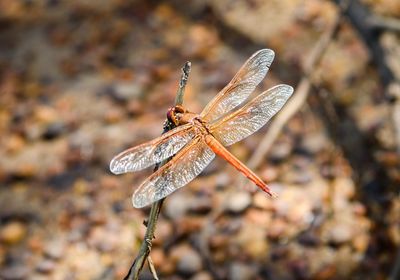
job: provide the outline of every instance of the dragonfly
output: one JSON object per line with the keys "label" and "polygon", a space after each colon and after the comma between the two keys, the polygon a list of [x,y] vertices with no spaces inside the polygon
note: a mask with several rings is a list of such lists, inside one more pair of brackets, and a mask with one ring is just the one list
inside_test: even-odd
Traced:
{"label": "dragonfly", "polygon": [[110,171],[115,174],[120,174],[142,170],[172,157],[173,158],[147,178],[135,191],[132,197],[132,203],[135,208],[142,208],[169,195],[189,183],[203,171],[214,158],[216,154],[227,161],[263,191],[272,196],[276,196],[264,181],[225,148],[241,140],[257,131],[267,123],[283,106],[293,93],[293,88],[285,84],[275,86],[265,91],[237,110],[233,110],[245,101],[267,74],[275,55],[274,51],[267,49],[262,49],[253,54],[244,64],[233,78],[211,101],[200,114],[192,113],[180,105],[170,108],[167,113],[167,119],[174,124],[175,128],[153,140],[126,150],[114,157],[110,163]]}

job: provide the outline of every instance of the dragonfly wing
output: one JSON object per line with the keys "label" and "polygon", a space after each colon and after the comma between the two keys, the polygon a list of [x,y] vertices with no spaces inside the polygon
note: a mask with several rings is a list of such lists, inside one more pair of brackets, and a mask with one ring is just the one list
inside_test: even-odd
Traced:
{"label": "dragonfly wing", "polygon": [[201,137],[197,137],[181,150],[175,157],[145,180],[134,193],[132,197],[133,206],[137,208],[141,208],[156,201],[165,197],[180,188],[186,185],[202,172],[202,171],[212,160],[215,156],[214,152],[207,145],[202,139]]}
{"label": "dragonfly wing", "polygon": [[255,88],[263,79],[267,73],[275,55],[273,51],[269,49],[263,49],[252,55],[245,63],[227,86],[221,90],[217,96],[207,105],[200,115],[202,119],[209,122],[215,120],[231,110],[240,104],[253,92]]}
{"label": "dragonfly wing", "polygon": [[137,171],[143,169],[163,160],[175,154],[187,144],[195,135],[195,130],[191,124],[187,124],[178,127],[149,142],[142,144],[126,150],[114,157],[110,163],[110,171],[116,174],[120,174],[128,172]]}
{"label": "dragonfly wing", "polygon": [[250,102],[237,111],[217,121],[210,126],[210,131],[218,141],[220,141],[223,145],[228,146],[235,143],[252,134],[266,124],[283,106],[292,94],[294,89],[288,85],[278,85],[264,92],[255,98]]}

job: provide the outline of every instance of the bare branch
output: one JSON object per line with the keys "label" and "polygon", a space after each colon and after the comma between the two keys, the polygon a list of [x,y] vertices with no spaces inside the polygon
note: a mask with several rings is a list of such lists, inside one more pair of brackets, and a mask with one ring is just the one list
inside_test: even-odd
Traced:
{"label": "bare branch", "polygon": [[157,280],[159,280],[156,270],[154,266],[154,264],[150,256],[150,254],[147,258],[148,263],[149,267],[154,279]]}
{"label": "bare branch", "polygon": [[[148,220],[146,223],[147,229],[138,254],[124,280],[137,280],[144,265],[146,258],[149,262],[150,269],[156,280],[157,274],[153,264],[149,256],[151,250],[152,244],[152,239],[154,238],[154,234],[156,226],[161,209],[164,199],[162,199],[152,204]],[[186,62],[182,69],[182,73],[179,85],[177,92],[175,101],[175,105],[182,105],[183,101],[184,92],[188,79],[191,68],[191,62]],[[163,134],[175,127],[174,124],[166,120],[164,125],[164,129]],[[156,165],[154,171],[155,171],[168,162],[171,159],[168,159],[159,164]]]}
{"label": "bare branch", "polygon": [[326,50],[329,44],[334,37],[338,29],[340,21],[340,17],[338,14],[337,18],[330,28],[325,32],[315,46],[304,65],[305,74],[299,83],[294,93],[287,103],[272,122],[267,133],[249,160],[247,165],[252,169],[257,168],[262,161],[281,131],[284,126],[287,122],[302,106],[305,102],[309,93],[311,87],[311,83],[309,75],[314,67],[319,62]]}
{"label": "bare branch", "polygon": [[369,24],[372,28],[383,30],[398,32],[400,32],[400,20],[394,18],[390,18],[375,16],[374,16],[368,20]]}
{"label": "bare branch", "polygon": [[[400,31],[400,21],[396,19],[384,19],[374,15],[363,5],[357,0],[333,0],[338,4],[342,11],[348,18],[359,34],[361,38],[368,47],[373,61],[377,67],[382,81],[386,89],[386,98],[391,101],[391,110],[393,129],[396,139],[397,150],[400,155],[400,117],[400,94],[399,90],[400,86],[400,73],[395,69],[399,66],[393,65],[398,59],[398,55],[392,55],[392,49],[399,45],[396,43],[388,44],[385,38],[388,32],[383,31]],[[387,28],[382,28],[384,26]]]}

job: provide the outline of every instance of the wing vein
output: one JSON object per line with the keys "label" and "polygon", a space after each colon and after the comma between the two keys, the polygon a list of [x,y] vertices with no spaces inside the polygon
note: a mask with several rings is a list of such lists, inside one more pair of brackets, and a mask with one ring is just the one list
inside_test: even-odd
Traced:
{"label": "wing vein", "polygon": [[141,170],[165,159],[175,154],[181,149],[195,136],[195,132],[191,124],[187,124],[178,127],[153,140],[126,150],[114,157],[110,163],[110,171],[115,174],[119,174]]}
{"label": "wing vein", "polygon": [[240,109],[210,125],[210,131],[218,141],[220,141],[223,145],[228,146],[235,143],[252,134],[263,126],[282,108],[293,92],[293,87],[286,85],[278,85],[264,92],[255,98]]}
{"label": "wing vein", "polygon": [[255,88],[265,77],[274,58],[274,52],[269,49],[263,49],[253,54],[240,69],[234,77],[217,95],[205,108],[200,115],[205,121],[213,121],[230,111],[239,105],[253,92]]}
{"label": "wing vein", "polygon": [[203,140],[201,136],[198,136],[189,143],[167,163],[145,180],[134,193],[132,197],[132,202],[135,208],[139,208],[143,207],[166,196],[187,184],[200,174],[203,169],[208,165],[215,156],[214,152],[207,145]]}

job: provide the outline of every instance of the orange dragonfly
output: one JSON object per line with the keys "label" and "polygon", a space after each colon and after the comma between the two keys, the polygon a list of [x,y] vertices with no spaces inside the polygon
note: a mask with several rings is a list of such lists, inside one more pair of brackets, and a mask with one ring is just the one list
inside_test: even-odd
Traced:
{"label": "orange dragonfly", "polygon": [[231,145],[252,134],[266,124],[283,106],[293,92],[293,88],[288,85],[277,85],[262,93],[242,107],[234,112],[230,111],[245,101],[259,83],[263,80],[274,58],[274,52],[269,49],[263,49],[253,54],[245,63],[234,77],[205,108],[200,114],[191,113],[181,106],[170,108],[167,114],[168,120],[174,123],[177,127],[153,140],[126,150],[114,157],[110,163],[110,169],[115,175],[140,170],[162,161],[172,156],[173,158],[150,176],[137,188],[132,197],[133,206],[139,209],[165,197],[180,188],[186,185],[202,172],[208,164],[212,161],[216,154],[222,157],[269,195],[274,196],[266,184],[252,171],[241,162],[224,147]]}

